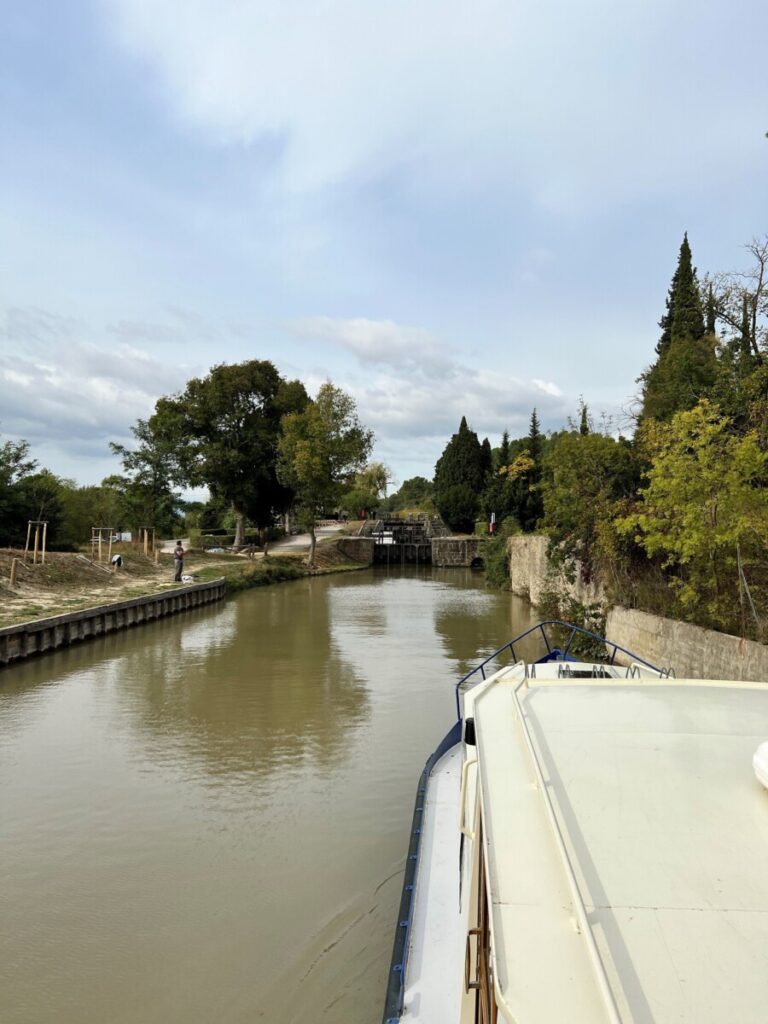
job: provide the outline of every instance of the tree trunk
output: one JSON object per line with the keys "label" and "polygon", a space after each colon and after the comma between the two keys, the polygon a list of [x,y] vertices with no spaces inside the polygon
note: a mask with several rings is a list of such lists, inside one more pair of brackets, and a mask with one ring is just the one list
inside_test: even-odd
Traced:
{"label": "tree trunk", "polygon": [[316,543],[315,526],[314,520],[310,527],[310,547],[308,561],[309,568],[314,568],[314,559]]}
{"label": "tree trunk", "polygon": [[236,547],[242,547],[244,544],[245,522],[245,513],[235,508],[236,523],[234,545]]}

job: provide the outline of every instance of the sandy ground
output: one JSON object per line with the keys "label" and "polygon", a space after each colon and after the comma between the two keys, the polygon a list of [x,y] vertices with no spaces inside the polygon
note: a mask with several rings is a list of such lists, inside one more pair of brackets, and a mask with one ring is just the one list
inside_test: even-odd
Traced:
{"label": "sandy ground", "polygon": [[[124,567],[114,572],[105,565],[94,564],[86,557],[71,553],[48,552],[45,565],[19,562],[17,568],[17,585],[13,588],[8,584],[13,557],[20,558],[23,552],[0,549],[0,627],[24,621],[161,591],[175,586],[173,559],[168,555],[162,555],[159,564],[132,550],[122,550]],[[194,575],[204,569],[206,579],[225,572],[234,562],[242,564],[238,556],[209,556],[193,553],[185,561],[184,572]]]}
{"label": "sandy ground", "polygon": [[[22,622],[157,592],[174,587],[173,540],[159,542],[159,561],[146,556],[131,545],[116,546],[113,552],[123,554],[123,567],[114,572],[105,564],[95,564],[84,554],[48,552],[45,564],[32,565],[30,561],[23,562],[23,551],[0,549],[0,628]],[[240,571],[249,560],[246,554],[210,554],[194,551],[186,554],[183,573],[205,580]],[[270,554],[300,559],[309,548],[309,533],[288,537],[269,546]],[[318,543],[324,546],[340,532],[352,532],[357,524],[349,524],[345,527],[325,526],[317,529]],[[9,583],[13,559],[18,559],[16,585],[13,589]],[[325,569],[333,569],[334,558],[329,549],[328,558]],[[263,551],[254,553],[253,561],[263,560]]]}

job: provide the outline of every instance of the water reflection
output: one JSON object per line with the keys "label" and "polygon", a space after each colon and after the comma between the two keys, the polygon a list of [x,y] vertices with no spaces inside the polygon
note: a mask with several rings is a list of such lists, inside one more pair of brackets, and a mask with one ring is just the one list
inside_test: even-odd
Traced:
{"label": "water reflection", "polygon": [[449,589],[444,593],[435,613],[435,628],[442,638],[446,651],[456,664],[456,679],[460,678],[482,659],[486,657],[529,626],[532,622],[530,606],[524,601],[509,594],[477,589],[478,573],[471,570],[453,570]]}
{"label": "water reflection", "polygon": [[137,735],[154,761],[176,762],[181,753],[211,775],[261,775],[310,763],[315,771],[326,771],[336,763],[350,733],[368,716],[368,692],[352,663],[340,656],[331,627],[331,604],[313,581],[243,595],[226,606],[211,619],[190,623],[153,643],[139,647],[109,668],[116,681],[131,678],[132,687],[115,689],[121,707],[139,727]]}

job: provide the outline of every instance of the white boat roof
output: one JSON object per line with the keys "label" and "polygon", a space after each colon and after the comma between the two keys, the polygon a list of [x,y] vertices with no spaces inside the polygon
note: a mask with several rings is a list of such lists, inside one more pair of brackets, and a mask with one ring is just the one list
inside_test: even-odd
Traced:
{"label": "white boat roof", "polygon": [[[768,686],[692,680],[557,679],[558,665],[536,665],[537,677],[519,686],[526,670],[521,666],[504,671],[472,691],[488,872],[496,978],[503,998],[500,1017],[521,1024],[595,1024],[604,1020],[655,1024],[764,1023],[768,1018],[768,793],[753,776],[752,757],[759,744],[768,738]],[[590,935],[576,932],[577,900],[568,882],[570,863]],[[545,785],[534,785],[538,769]]]}

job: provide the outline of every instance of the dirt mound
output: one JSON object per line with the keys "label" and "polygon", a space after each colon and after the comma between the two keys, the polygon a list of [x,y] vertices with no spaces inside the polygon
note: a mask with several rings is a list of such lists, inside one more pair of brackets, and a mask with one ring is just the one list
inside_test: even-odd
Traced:
{"label": "dirt mound", "polygon": [[[2,596],[2,608],[0,612],[0,626],[61,611],[120,599],[139,587],[145,588],[168,577],[168,565],[154,565],[153,560],[138,552],[121,551],[124,565],[115,573],[107,565],[92,562],[86,555],[78,553],[47,552],[45,563],[32,564],[30,555],[25,563],[22,550],[0,549],[0,592]],[[15,588],[9,585],[11,566],[14,558],[18,559]]]}

